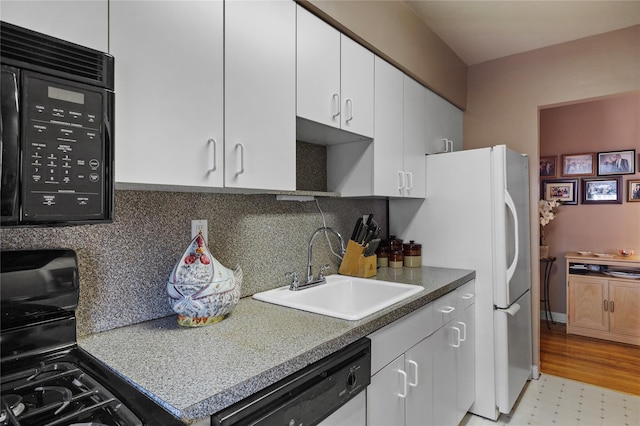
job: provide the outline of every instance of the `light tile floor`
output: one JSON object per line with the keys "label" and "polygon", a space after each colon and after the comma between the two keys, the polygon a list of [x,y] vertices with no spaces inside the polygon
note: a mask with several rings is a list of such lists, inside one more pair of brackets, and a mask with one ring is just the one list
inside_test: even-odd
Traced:
{"label": "light tile floor", "polygon": [[528,383],[509,416],[502,414],[496,422],[470,414],[466,415],[460,426],[542,425],[567,426],[573,425],[590,426],[635,426],[640,425],[640,397],[554,376],[544,374],[537,380],[533,380]]}

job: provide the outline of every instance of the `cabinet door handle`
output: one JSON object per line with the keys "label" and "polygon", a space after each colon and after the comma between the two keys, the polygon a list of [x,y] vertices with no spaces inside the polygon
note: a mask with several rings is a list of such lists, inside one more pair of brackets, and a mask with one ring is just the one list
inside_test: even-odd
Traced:
{"label": "cabinet door handle", "polygon": [[461,345],[461,331],[459,328],[455,327],[451,327],[452,329],[456,331],[456,337],[457,343],[452,344],[453,347],[455,348],[459,348]]}
{"label": "cabinet door handle", "polygon": [[462,330],[462,337],[460,338],[461,342],[467,341],[466,340],[467,336],[466,335],[466,323],[462,322],[457,322],[457,324],[461,326]]}
{"label": "cabinet door handle", "polygon": [[405,175],[404,171],[398,171],[399,184],[398,189],[399,190],[401,191],[405,186]]}
{"label": "cabinet door handle", "polygon": [[401,398],[406,398],[408,393],[407,384],[407,374],[406,372],[402,370],[398,370],[399,374],[403,376],[403,393],[398,393],[397,396]]}
{"label": "cabinet door handle", "polygon": [[349,117],[346,121],[347,122],[351,121],[353,118],[353,103],[352,99],[347,99],[345,103],[348,111]]}
{"label": "cabinet door handle", "polygon": [[337,111],[333,116],[333,118],[337,118],[341,113],[341,105],[340,96],[338,93],[334,93],[333,95],[334,103],[337,107]]}
{"label": "cabinet door handle", "polygon": [[446,139],[446,147],[447,145],[446,151],[449,152],[453,152],[453,141],[449,139]]}
{"label": "cabinet door handle", "polygon": [[603,308],[605,312],[608,311],[608,300],[604,300],[603,303]]}
{"label": "cabinet door handle", "polygon": [[466,293],[461,296],[462,299],[467,300],[472,299],[474,296],[474,294],[470,293]]}
{"label": "cabinet door handle", "polygon": [[439,308],[438,311],[445,314],[448,314],[454,311],[456,307],[446,306],[445,307]]}
{"label": "cabinet door handle", "polygon": [[241,143],[237,143],[236,146],[236,150],[240,149],[240,169],[236,172],[236,176],[240,175],[240,174],[244,173],[245,169],[244,168],[244,145]]}
{"label": "cabinet door handle", "polygon": [[408,191],[412,189],[413,187],[413,176],[412,172],[406,172],[407,181],[407,185],[406,190]]}
{"label": "cabinet door handle", "polygon": [[417,387],[418,385],[418,375],[419,377],[418,368],[418,364],[416,361],[412,360],[408,360],[408,363],[413,367],[414,371],[414,380],[413,382],[409,382],[409,386],[413,387]]}
{"label": "cabinet door handle", "polygon": [[614,313],[614,301],[610,301],[610,313]]}
{"label": "cabinet door handle", "polygon": [[212,172],[216,171],[217,167],[217,156],[216,158],[217,152],[217,141],[212,138],[207,141],[209,145],[213,144],[213,156],[212,154],[213,166],[208,169],[208,173],[212,173]]}

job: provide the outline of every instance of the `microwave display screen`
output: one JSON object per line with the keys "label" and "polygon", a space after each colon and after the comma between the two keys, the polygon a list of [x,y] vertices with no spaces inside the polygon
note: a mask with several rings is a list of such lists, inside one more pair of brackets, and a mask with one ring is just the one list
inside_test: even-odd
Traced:
{"label": "microwave display screen", "polygon": [[84,94],[82,93],[72,91],[63,89],[58,87],[48,86],[48,97],[52,99],[60,100],[74,103],[79,104],[84,104]]}

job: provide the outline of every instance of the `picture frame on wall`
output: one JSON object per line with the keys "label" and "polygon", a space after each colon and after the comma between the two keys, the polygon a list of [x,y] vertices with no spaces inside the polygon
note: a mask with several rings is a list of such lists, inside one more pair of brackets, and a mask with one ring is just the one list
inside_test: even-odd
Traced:
{"label": "picture frame on wall", "polygon": [[583,186],[582,189],[582,204],[618,204],[622,203],[622,177],[618,175],[617,177],[582,179]]}
{"label": "picture frame on wall", "polygon": [[562,202],[563,205],[574,205],[578,204],[578,179],[547,179],[542,181],[542,188],[541,192],[543,200],[549,200],[556,199]]}
{"label": "picture frame on wall", "polygon": [[636,166],[636,152],[634,148],[629,150],[601,152],[598,153],[598,175],[602,176],[611,175],[635,174]]}
{"label": "picture frame on wall", "polygon": [[556,162],[557,160],[557,156],[546,156],[544,157],[540,157],[539,163],[540,171],[540,178],[546,178],[557,177],[557,166]]}
{"label": "picture frame on wall", "polygon": [[562,155],[562,176],[568,177],[589,176],[595,176],[595,153],[583,153],[579,154]]}
{"label": "picture frame on wall", "polygon": [[628,202],[640,202],[640,180],[629,180],[628,182],[627,199]]}

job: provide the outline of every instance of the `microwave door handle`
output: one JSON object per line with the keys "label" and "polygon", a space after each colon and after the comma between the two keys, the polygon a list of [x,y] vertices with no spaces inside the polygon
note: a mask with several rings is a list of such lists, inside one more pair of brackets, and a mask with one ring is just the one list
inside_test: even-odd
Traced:
{"label": "microwave door handle", "polygon": [[1,83],[3,96],[0,108],[0,164],[2,195],[1,212],[3,219],[18,220],[18,191],[19,187],[18,182],[19,160],[19,116],[18,93],[17,73],[3,67]]}
{"label": "microwave door handle", "polygon": [[507,207],[510,211],[513,217],[514,221],[514,241],[515,247],[513,260],[507,270],[507,281],[510,282],[515,272],[519,256],[519,238],[518,231],[519,227],[518,222],[518,217],[514,201],[513,200],[508,191],[505,190],[505,202]]}

